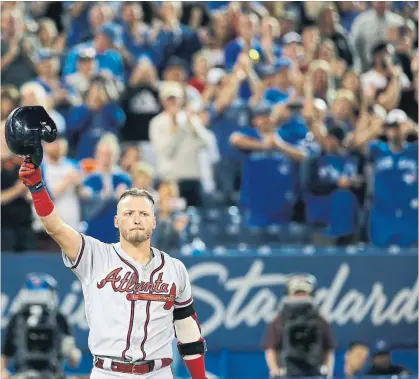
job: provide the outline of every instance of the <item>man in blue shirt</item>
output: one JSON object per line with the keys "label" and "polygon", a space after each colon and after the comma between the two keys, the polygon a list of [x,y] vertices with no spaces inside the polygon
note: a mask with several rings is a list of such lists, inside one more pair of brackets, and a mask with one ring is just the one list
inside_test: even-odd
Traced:
{"label": "man in blue shirt", "polygon": [[69,53],[63,69],[63,75],[66,76],[75,73],[77,70],[77,64],[80,50],[84,50],[87,48],[94,48],[96,53],[95,59],[97,63],[98,72],[105,72],[109,75],[116,78],[119,82],[124,83],[124,73],[123,62],[121,54],[113,47],[121,43],[121,35],[120,26],[110,23],[102,26],[96,34],[93,40],[75,46]]}
{"label": "man in blue shirt", "polygon": [[242,173],[242,180],[240,198],[241,205],[248,209],[249,213],[248,225],[252,227],[267,227],[271,225],[282,225],[291,221],[292,211],[295,200],[295,192],[298,179],[292,167],[295,160],[300,161],[306,158],[306,152],[285,142],[274,128],[270,118],[270,105],[262,102],[252,110],[252,127],[246,127],[232,134],[230,140],[233,145],[244,153]]}
{"label": "man in blue shirt", "polygon": [[307,221],[314,224],[321,224],[327,226],[321,233],[326,237],[332,240],[347,239],[353,236],[356,230],[356,223],[359,206],[354,190],[361,187],[360,171],[360,162],[358,157],[348,152],[342,145],[345,138],[345,131],[339,127],[333,127],[322,142],[322,152],[311,157],[306,166],[305,177],[305,188],[307,192],[305,197]]}
{"label": "man in blue shirt", "polygon": [[374,141],[369,143],[368,148],[374,171],[374,179],[373,198],[370,217],[370,238],[372,243],[377,246],[384,246],[397,245],[405,247],[417,244],[418,238],[418,146],[417,141],[413,143],[407,143],[404,139],[401,127],[402,123],[397,117],[392,117],[401,110],[395,110],[390,112],[384,125],[385,135],[388,141]]}
{"label": "man in blue shirt", "polygon": [[248,124],[248,110],[246,102],[237,97],[238,90],[244,78],[239,76],[237,72],[228,75],[224,75],[217,84],[216,97],[209,107],[208,112],[208,126],[214,134],[216,139],[219,153],[221,159],[215,164],[215,175],[217,186],[222,196],[224,202],[228,202],[234,191],[235,180],[240,174],[240,164],[242,157],[241,153],[230,145],[230,136],[236,131]]}
{"label": "man in blue shirt", "polygon": [[109,132],[119,137],[120,129],[125,121],[125,113],[117,102],[111,100],[108,93],[105,78],[98,77],[93,80],[88,91],[85,104],[72,108],[69,116],[69,120],[67,126],[67,135],[72,151],[71,155],[79,160],[92,157],[94,153],[96,145],[103,134]]}
{"label": "man in blue shirt", "polygon": [[[237,60],[242,52],[248,52],[252,51],[252,59],[254,59],[256,63],[264,63],[265,60],[262,48],[259,40],[256,35],[256,31],[258,23],[257,15],[252,14],[242,14],[240,18],[239,29],[239,37],[228,43],[225,49],[225,66],[228,72],[232,72]],[[246,81],[242,83],[239,94],[243,100],[247,100],[252,96],[252,92],[249,83]]]}
{"label": "man in blue shirt", "polygon": [[114,226],[114,216],[116,213],[116,207],[120,196],[124,191],[132,186],[131,178],[116,165],[119,155],[119,145],[117,139],[112,134],[105,134],[98,143],[95,154],[96,171],[91,174],[85,179],[83,187],[80,194],[85,201],[84,208],[84,219],[86,223],[86,229],[85,233],[91,236],[107,243],[114,243],[117,239],[117,231]]}
{"label": "man in blue shirt", "polygon": [[272,81],[272,85],[266,89],[264,99],[273,106],[279,104],[285,104],[290,98],[293,93],[293,89],[291,83],[291,68],[292,62],[289,58],[281,57],[274,64],[271,69],[274,75]]}
{"label": "man in blue shirt", "polygon": [[77,105],[81,102],[81,98],[77,94],[72,87],[59,77],[60,67],[60,62],[58,56],[50,49],[41,49],[37,55],[37,73],[39,75],[35,81],[41,85],[50,96],[50,97],[53,102],[53,106],[66,120],[68,117],[69,111],[72,106]]}

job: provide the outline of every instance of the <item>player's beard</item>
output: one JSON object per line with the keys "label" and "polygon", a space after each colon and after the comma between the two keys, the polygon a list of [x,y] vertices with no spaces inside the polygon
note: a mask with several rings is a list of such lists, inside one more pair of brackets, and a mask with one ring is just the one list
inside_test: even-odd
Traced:
{"label": "player's beard", "polygon": [[134,245],[137,245],[142,243],[150,239],[151,237],[152,231],[151,229],[149,230],[145,230],[140,232],[138,231],[130,231],[122,230],[121,232],[121,236],[128,242]]}

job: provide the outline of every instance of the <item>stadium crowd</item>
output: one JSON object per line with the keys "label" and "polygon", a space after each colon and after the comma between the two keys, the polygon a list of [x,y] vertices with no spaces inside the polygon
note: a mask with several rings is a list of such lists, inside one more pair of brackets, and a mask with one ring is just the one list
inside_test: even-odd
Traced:
{"label": "stadium crowd", "polygon": [[[155,196],[158,227],[152,238],[162,250],[176,250],[184,246],[271,242],[343,245],[364,242],[383,247],[417,245],[418,236],[418,164],[417,139],[418,105],[417,2],[245,2],[206,1],[195,2],[1,2],[1,112],[2,128],[9,113],[18,106],[43,105],[57,124],[59,139],[45,146],[42,168],[48,189],[63,219],[75,228],[105,242],[115,242],[117,235],[113,222],[118,196],[130,186],[146,188]],[[57,250],[57,246],[43,232],[32,211],[26,188],[16,176],[22,160],[8,152],[2,129],[1,171],[2,251]]]}

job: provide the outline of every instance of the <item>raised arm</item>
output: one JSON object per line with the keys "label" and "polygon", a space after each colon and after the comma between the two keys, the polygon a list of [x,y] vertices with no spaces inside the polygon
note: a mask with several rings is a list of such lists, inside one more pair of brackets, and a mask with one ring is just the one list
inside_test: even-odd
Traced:
{"label": "raised arm", "polygon": [[379,95],[378,100],[378,104],[382,105],[387,111],[397,108],[400,102],[402,86],[401,87],[400,77],[402,72],[400,67],[396,67],[390,62],[391,68],[391,78],[388,85],[386,89],[383,93]]}
{"label": "raised arm", "polygon": [[60,246],[66,255],[71,261],[75,261],[80,250],[82,242],[82,238],[79,233],[63,221],[55,208],[43,182],[41,170],[33,165],[29,158],[26,158],[19,171],[19,176],[23,182],[30,190],[35,209],[46,231]]}
{"label": "raised arm", "polygon": [[384,121],[376,116],[369,116],[368,127],[363,128],[359,130],[355,130],[353,133],[349,134],[347,141],[348,145],[353,148],[360,148],[368,142],[378,137],[382,133]]}

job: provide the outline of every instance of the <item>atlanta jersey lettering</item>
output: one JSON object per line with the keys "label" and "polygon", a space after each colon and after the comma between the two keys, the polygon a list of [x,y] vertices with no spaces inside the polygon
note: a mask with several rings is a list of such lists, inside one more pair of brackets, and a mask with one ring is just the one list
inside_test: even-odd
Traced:
{"label": "atlanta jersey lettering", "polygon": [[94,356],[117,357],[130,361],[172,358],[172,342],[174,338],[173,315],[174,308],[186,307],[192,303],[191,288],[187,271],[182,262],[152,247],[153,257],[146,265],[142,265],[134,260],[120,248],[120,244],[106,244],[88,236],[82,235],[82,244],[76,260],[72,261],[63,253],[64,264],[72,270],[81,282],[85,301],[85,313],[90,330],[88,343],[90,351]]}

